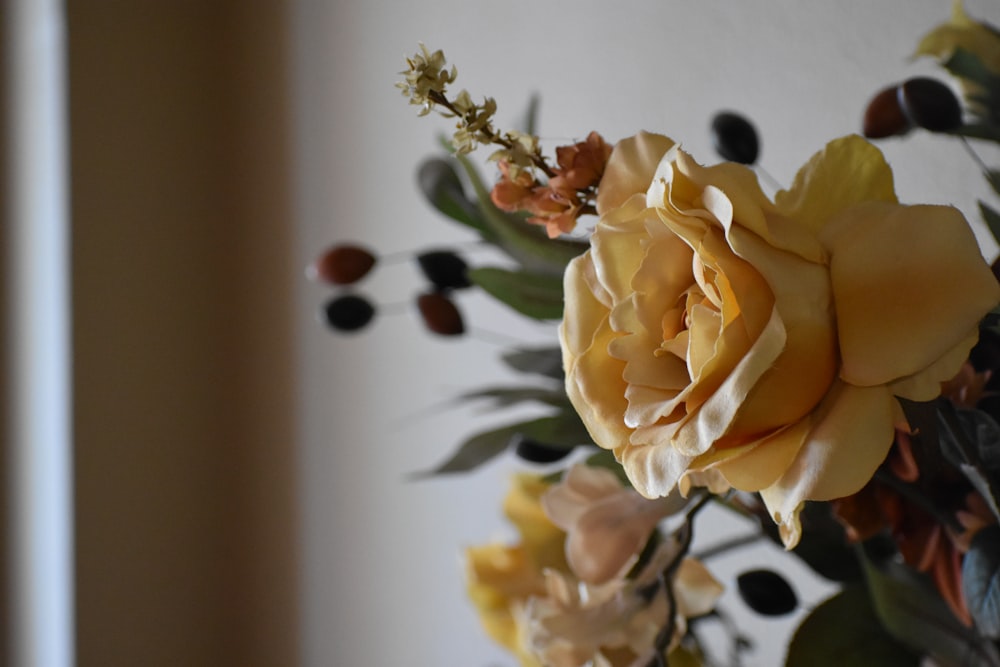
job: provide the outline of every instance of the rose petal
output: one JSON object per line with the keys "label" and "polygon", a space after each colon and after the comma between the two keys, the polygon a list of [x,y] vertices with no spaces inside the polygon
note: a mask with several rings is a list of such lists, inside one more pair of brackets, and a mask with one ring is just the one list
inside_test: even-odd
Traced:
{"label": "rose petal", "polygon": [[970,351],[977,341],[979,336],[978,326],[971,330],[963,340],[935,362],[916,374],[891,383],[889,387],[894,395],[916,401],[930,401],[942,394],[942,383],[952,379],[956,373],[956,368],[961,368],[968,358]]}
{"label": "rose petal", "polygon": [[892,172],[880,151],[857,134],[832,141],[800,169],[790,190],[778,192],[775,197],[776,208],[787,218],[794,220],[814,234],[818,234],[834,216],[856,204],[864,202],[896,202]]}
{"label": "rose petal", "polygon": [[662,157],[675,143],[665,136],[645,132],[641,132],[634,136],[623,140],[614,147],[599,185],[596,204],[599,215],[619,206],[636,192],[645,192]]}
{"label": "rose petal", "polygon": [[624,423],[622,416],[627,408],[626,385],[621,376],[625,365],[607,354],[608,344],[617,336],[608,325],[608,311],[592,293],[592,281],[587,278],[593,275],[593,267],[588,252],[570,263],[565,274],[566,309],[576,315],[564,319],[559,331],[566,377],[565,382],[567,394],[595,442],[602,447],[612,449],[626,442],[630,433]]}
{"label": "rose petal", "polygon": [[681,475],[685,472],[693,458],[682,454],[670,446],[627,446],[615,451],[635,489],[646,498],[654,498],[668,495],[675,487]]}
{"label": "rose petal", "polygon": [[720,473],[733,488],[748,492],[755,492],[772,485],[786,472],[800,450],[810,430],[810,420],[802,420],[758,442],[734,448],[716,449],[699,458],[692,464],[692,468],[710,468]]}
{"label": "rose petal", "polygon": [[567,395],[574,406],[595,443],[607,449],[613,449],[627,442],[631,431],[626,427],[623,416],[628,407],[625,397],[627,386],[622,377],[624,364],[608,355],[606,351],[608,344],[618,336],[613,332],[606,320],[596,330],[593,345],[573,360],[565,369]]}
{"label": "rose petal", "polygon": [[806,500],[830,500],[855,493],[868,482],[889,451],[893,438],[897,403],[886,387],[857,387],[836,380],[828,395],[811,418],[813,425],[802,447],[784,475],[777,482],[759,492],[780,529],[786,548],[793,549],[802,534],[797,514]]}
{"label": "rose petal", "polygon": [[[692,457],[701,454],[727,434],[736,415],[740,411],[747,396],[780,355],[785,346],[787,335],[784,324],[775,308],[767,325],[748,352],[743,356],[714,393],[682,421],[674,438],[674,445],[679,452]],[[725,352],[725,343],[718,346]]]}
{"label": "rose petal", "polygon": [[[866,386],[888,383],[918,373],[963,341],[984,314],[1000,300],[1000,287],[979,252],[977,242],[962,214],[952,207],[934,206],[904,207],[875,202],[856,206],[834,219],[821,236],[831,255],[831,275],[842,358],[841,376],[846,382]],[[949,370],[953,376],[958,366]]]}
{"label": "rose petal", "polygon": [[602,286],[611,294],[614,301],[620,301],[628,297],[632,291],[633,274],[642,261],[646,253],[646,242],[649,237],[647,230],[646,219],[655,218],[655,213],[646,209],[638,197],[598,222],[599,233],[594,234],[591,239],[591,245],[596,272]]}

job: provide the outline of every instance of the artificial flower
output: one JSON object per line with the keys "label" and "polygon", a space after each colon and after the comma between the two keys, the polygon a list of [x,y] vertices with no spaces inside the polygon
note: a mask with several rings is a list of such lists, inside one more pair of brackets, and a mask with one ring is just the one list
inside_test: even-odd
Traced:
{"label": "artificial flower", "polygon": [[547,595],[544,570],[565,571],[564,546],[565,534],[545,517],[539,500],[549,485],[538,475],[520,474],[513,476],[511,488],[504,502],[505,514],[518,530],[521,542],[511,545],[498,543],[468,548],[466,552],[466,575],[468,595],[479,613],[480,620],[487,634],[518,657],[523,667],[535,667],[541,665],[529,650],[525,633],[527,628],[524,610],[531,597]]}
{"label": "artificial flower", "polygon": [[687,503],[677,492],[663,499],[647,499],[630,487],[623,486],[617,475],[607,469],[579,463],[570,468],[560,483],[552,486],[542,498],[542,505],[554,524],[566,531],[566,558],[573,572],[583,581],[590,584],[601,584],[624,574],[623,570],[632,564],[659,523],[666,517],[678,513]]}
{"label": "artificial flower", "polygon": [[1000,76],[1000,33],[993,26],[973,20],[965,11],[962,0],[953,0],[952,13],[950,21],[935,28],[921,39],[914,55],[932,56],[944,62],[951,57],[957,49],[962,49],[977,57],[984,66],[996,75]]}
{"label": "artificial flower", "polygon": [[[622,667],[635,664],[636,658],[653,650],[667,618],[673,616],[673,632],[666,650],[676,649],[687,630],[687,619],[706,614],[712,610],[723,588],[700,562],[690,557],[680,560],[670,581],[662,581],[662,574],[678,556],[678,541],[668,538],[657,550],[651,560],[634,579],[618,578],[599,585],[591,585],[576,581],[570,576],[554,572],[547,573],[546,581],[548,592],[546,596],[533,598],[527,607],[528,629],[527,634],[533,650],[543,663],[552,667],[578,667],[589,664]],[[670,586],[671,593],[668,597],[665,586]]]}
{"label": "artificial flower", "polygon": [[799,511],[806,500],[827,500],[849,495],[865,485],[885,458],[897,427],[907,427],[896,396],[922,402],[939,396],[942,382],[956,374],[976,340],[979,319],[1000,300],[1000,290],[961,212],[946,206],[900,206],[894,193],[892,173],[878,150],[856,135],[833,141],[799,172],[791,189],[768,200],[750,169],[732,162],[704,168],[664,136],[642,133],[615,146],[597,195],[598,222],[588,251],[570,264],[565,275],[565,315],[560,331],[568,395],[597,444],[614,451],[636,489],[649,498],[668,495],[687,473],[709,471],[737,489],[760,492],[789,549],[800,539]]}

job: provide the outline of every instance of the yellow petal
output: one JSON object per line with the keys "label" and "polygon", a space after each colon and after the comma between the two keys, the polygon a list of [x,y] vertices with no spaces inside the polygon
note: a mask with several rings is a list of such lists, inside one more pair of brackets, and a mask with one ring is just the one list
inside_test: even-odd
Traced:
{"label": "yellow petal", "polygon": [[[778,311],[774,309],[767,325],[748,352],[739,360],[714,392],[681,423],[674,438],[675,447],[686,455],[696,456],[705,452],[711,446],[727,434],[737,414],[741,409],[746,398],[780,355],[787,341],[787,331]],[[725,351],[725,343],[719,346]]]}
{"label": "yellow petal", "polygon": [[728,435],[739,438],[751,437],[797,421],[813,410],[826,393],[838,369],[838,353],[833,302],[827,267],[806,260],[795,254],[778,251],[768,246],[763,239],[741,228],[733,228],[730,238],[737,252],[759,271],[768,293],[773,294],[774,307],[783,323],[786,337],[779,356],[746,396]]}
{"label": "yellow petal", "polygon": [[612,332],[606,318],[597,329],[592,346],[565,368],[567,395],[596,444],[607,449],[614,449],[627,441],[631,432],[626,426],[623,418],[628,406],[625,397],[627,386],[622,378],[624,363],[607,355],[607,346],[618,335]]}
{"label": "yellow petal", "polygon": [[921,39],[915,52],[915,56],[925,55],[935,57],[941,60],[946,60],[959,48],[974,54],[987,68],[996,73],[1000,73],[1000,34],[989,26],[972,20],[966,13],[961,0],[954,0],[950,22],[937,27]]}
{"label": "yellow petal", "polygon": [[794,548],[802,533],[797,516],[806,500],[828,500],[846,496],[856,492],[868,482],[887,454],[893,441],[896,412],[896,402],[886,387],[857,387],[837,381],[812,418],[813,425],[797,455],[783,476],[770,486],[761,490],[761,496],[781,531],[786,548]]}
{"label": "yellow petal", "polygon": [[723,476],[733,488],[748,492],[755,492],[772,485],[786,472],[801,448],[810,430],[811,424],[810,420],[802,420],[758,442],[735,448],[714,450],[696,460],[691,467],[711,466]]}
{"label": "yellow petal", "polygon": [[780,212],[814,234],[818,234],[830,219],[854,204],[873,201],[896,202],[892,173],[881,152],[858,135],[850,135],[831,142],[800,169],[790,190],[776,193],[775,202]]}
{"label": "yellow petal", "polygon": [[[888,383],[919,373],[964,340],[983,315],[1000,301],[1000,286],[982,258],[975,238],[960,211],[949,206],[901,206],[876,202],[860,205],[842,213],[824,232],[822,239],[831,254],[830,268],[842,359],[841,377],[849,383],[866,386]],[[945,372],[955,374],[957,366]]]}
{"label": "yellow petal", "polygon": [[568,267],[564,278],[566,311],[574,315],[563,319],[559,332],[563,355],[567,395],[596,443],[603,447],[611,449],[627,441],[630,431],[626,428],[622,416],[628,406],[625,397],[626,385],[622,377],[624,363],[609,356],[607,352],[608,344],[618,335],[609,328],[607,308],[593,292],[598,289],[593,280],[593,265],[588,252],[572,261]]}
{"label": "yellow petal", "polygon": [[531,566],[523,549],[518,546],[512,547],[495,544],[466,549],[466,568],[467,592],[479,614],[482,625],[492,639],[510,650],[517,652],[521,649],[520,632],[514,611],[517,604],[532,595],[543,595],[545,591],[544,580],[540,572]]}
{"label": "yellow petal", "polygon": [[610,294],[615,302],[625,299],[632,291],[633,274],[640,265],[647,251],[646,247],[649,236],[645,223],[650,218],[655,219],[655,213],[647,210],[637,198],[603,218],[598,224],[591,238],[591,251],[596,273],[601,284]]}
{"label": "yellow petal", "polygon": [[646,191],[662,157],[675,143],[665,136],[645,132],[641,132],[634,136],[620,141],[614,148],[607,164],[599,186],[596,204],[599,215],[619,206],[633,194]]}
{"label": "yellow petal", "polygon": [[979,336],[978,326],[971,330],[963,340],[944,355],[925,369],[916,374],[891,383],[889,387],[894,395],[916,401],[929,401],[938,397],[941,393],[941,384],[954,378],[957,372],[969,357],[969,352],[976,343]]}
{"label": "yellow petal", "polygon": [[668,495],[675,487],[680,477],[687,469],[693,457],[683,455],[669,445],[628,445],[616,451],[630,481],[635,489],[646,498],[654,498]]}

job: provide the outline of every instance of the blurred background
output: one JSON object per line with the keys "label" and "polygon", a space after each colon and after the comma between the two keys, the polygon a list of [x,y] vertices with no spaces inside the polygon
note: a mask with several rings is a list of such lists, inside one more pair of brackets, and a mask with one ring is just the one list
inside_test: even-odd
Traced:
{"label": "blurred background", "polygon": [[[423,286],[413,262],[386,263],[358,289],[381,307],[375,323],[361,335],[331,335],[315,315],[334,291],[304,279],[303,268],[332,242],[357,241],[388,255],[465,244],[473,236],[439,218],[420,197],[414,171],[451,125],[435,115],[420,119],[392,85],[420,42],[444,51],[473,97],[496,97],[499,127],[515,126],[533,93],[542,94],[538,131],[548,147],[581,139],[594,128],[612,142],[643,129],[669,134],[704,164],[716,161],[707,126],[716,110],[736,109],[754,120],[762,140],[761,164],[783,184],[827,140],[859,130],[862,112],[873,92],[911,76],[938,72],[932,63],[908,59],[921,35],[950,16],[948,0],[808,0],[660,2],[399,0],[8,0],[0,10],[4,33],[3,305],[5,566],[2,647],[10,665],[82,666],[175,665],[514,665],[483,633],[463,591],[461,548],[512,535],[499,513],[508,475],[524,466],[508,458],[464,477],[412,483],[405,476],[441,461],[466,434],[508,419],[451,400],[465,389],[517,380],[499,363],[498,333],[516,342],[552,342],[555,328],[527,322],[472,293],[459,301],[473,334],[456,341],[426,333],[410,303]],[[988,195],[976,166],[955,142],[921,134],[883,143],[902,201],[955,204],[970,216],[990,260],[997,250],[975,213],[975,200]],[[808,605],[822,598],[825,587],[775,550],[761,546],[713,561],[721,579],[763,562],[790,572]],[[759,644],[746,665],[776,666],[796,618],[768,621],[739,616]],[[703,547],[742,527],[717,515],[697,537]],[[969,14],[1000,25],[1000,7],[992,0],[967,0]],[[723,603],[739,615],[741,602],[729,593]]]}

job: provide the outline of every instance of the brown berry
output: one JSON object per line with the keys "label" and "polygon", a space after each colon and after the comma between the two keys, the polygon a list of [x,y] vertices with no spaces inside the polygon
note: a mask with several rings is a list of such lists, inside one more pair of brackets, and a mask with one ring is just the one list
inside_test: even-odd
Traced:
{"label": "brown berry", "polygon": [[325,282],[340,285],[352,284],[360,280],[369,272],[376,262],[376,257],[368,250],[360,246],[349,244],[340,244],[325,251],[307,270],[307,274],[311,278]]}
{"label": "brown berry", "polygon": [[912,126],[900,103],[899,92],[899,85],[893,85],[882,90],[873,97],[866,108],[863,120],[863,133],[866,138],[873,139],[902,135],[908,132]]}
{"label": "brown berry", "polygon": [[465,330],[463,319],[454,302],[442,293],[430,292],[419,296],[417,300],[418,307],[425,324],[429,330],[437,334],[447,336],[455,336],[463,334]]}

